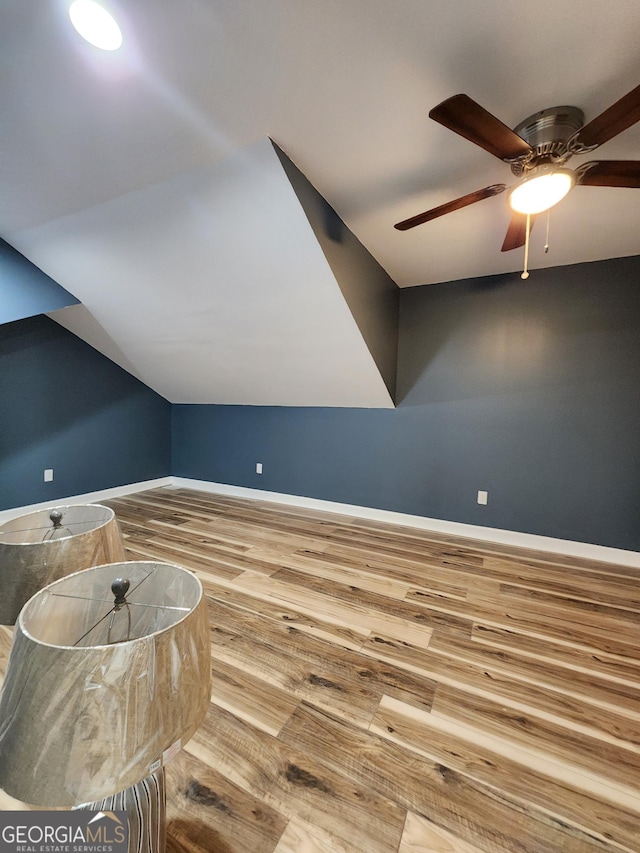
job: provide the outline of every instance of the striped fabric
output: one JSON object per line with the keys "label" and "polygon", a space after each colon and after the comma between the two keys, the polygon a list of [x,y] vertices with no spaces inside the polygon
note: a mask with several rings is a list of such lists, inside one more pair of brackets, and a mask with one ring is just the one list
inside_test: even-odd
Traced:
{"label": "striped fabric", "polygon": [[128,853],[165,853],[166,841],[166,799],[164,770],[161,768],[136,784],[107,798],[90,803],[85,803],[75,807],[77,809],[93,810],[106,812],[123,810],[127,812],[129,827],[129,844]]}

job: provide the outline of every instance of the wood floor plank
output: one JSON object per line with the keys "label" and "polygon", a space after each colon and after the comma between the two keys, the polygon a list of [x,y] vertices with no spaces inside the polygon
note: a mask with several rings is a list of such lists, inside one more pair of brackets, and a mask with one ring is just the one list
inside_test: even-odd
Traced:
{"label": "wood floor plank", "polygon": [[[632,714],[630,718],[623,710],[613,706],[605,708],[585,702],[583,697],[573,695],[569,678],[564,689],[555,689],[539,685],[533,681],[514,678],[513,674],[458,658],[439,655],[377,632],[368,639],[362,651],[376,658],[396,663],[439,683],[450,685],[490,699],[497,697],[504,704],[526,714],[533,713],[542,718],[584,731],[600,740],[609,738],[623,746],[640,746],[640,731],[637,717]],[[520,674],[526,678],[526,670]]]}
{"label": "wood floor plank", "polygon": [[[393,599],[403,600],[410,588],[410,584],[403,581],[366,570],[360,567],[347,567],[343,565],[332,567],[325,564],[321,571],[322,578],[328,580],[358,588]],[[319,575],[318,566],[315,561],[303,556],[297,555],[281,562],[280,568],[305,574],[317,579]]]}
{"label": "wood floor plank", "polygon": [[300,634],[295,626],[274,622],[267,622],[261,618],[215,600],[209,600],[209,610],[212,624],[244,639],[245,643],[267,644],[271,647],[301,660],[315,672],[321,669],[330,671],[334,675],[375,693],[379,698],[385,693],[427,710],[431,709],[436,685],[434,681],[419,677],[399,667],[376,661],[370,657],[344,648],[335,649],[330,642],[319,638]]}
{"label": "wood floor plank", "polygon": [[188,752],[221,772],[235,784],[288,818],[311,829],[338,853],[353,853],[357,849],[371,853],[396,853],[401,836],[405,817],[404,810],[389,799],[378,795],[367,787],[357,786],[304,753],[294,749],[246,724],[223,710],[213,705],[204,723],[186,748]]}
{"label": "wood floor plank", "polygon": [[422,589],[412,589],[407,594],[406,600],[424,608],[428,618],[433,619],[435,614],[457,619],[471,618],[473,623],[479,622],[501,628],[514,628],[534,636],[548,637],[557,641],[586,648],[600,648],[609,653],[634,657],[640,653],[640,633],[635,626],[619,620],[582,621],[571,621],[568,612],[565,617],[560,613],[538,613],[525,607],[510,606],[499,600],[489,606],[483,602],[471,601],[465,603],[450,599],[445,600]]}
{"label": "wood floor plank", "polygon": [[186,551],[194,551],[199,554],[206,554],[210,552],[223,555],[242,555],[247,553],[252,546],[246,543],[211,532],[205,534],[200,527],[192,523],[184,522],[179,525],[157,525],[158,529],[155,537],[150,541],[181,548]]}
{"label": "wood floor plank", "polygon": [[[499,853],[640,853],[640,569],[481,541],[348,515],[184,488],[161,487],[107,501],[117,514],[129,559],[162,560],[186,566],[200,578],[209,603],[212,651],[212,701],[203,726],[168,770],[169,853]],[[12,629],[0,628],[0,679],[6,664]],[[29,808],[0,792],[0,809]]]}
{"label": "wood floor plank", "polygon": [[[561,559],[555,555],[515,548],[503,548],[508,557],[500,551],[494,557],[492,542],[474,542],[472,547],[457,548],[437,540],[432,532],[420,531],[422,538],[394,556],[393,560],[386,559],[374,549],[369,549],[369,558],[382,563],[391,570],[395,566],[418,571],[435,568],[445,572],[449,570],[454,574],[460,571],[470,574],[506,582],[523,581],[561,589],[573,577],[578,587],[592,582],[605,588],[609,585],[617,588],[633,590],[638,570],[630,567],[576,560],[562,555]],[[329,557],[367,560],[367,549],[353,543],[328,544],[323,550]],[[537,559],[529,557],[534,552]]]}
{"label": "wood floor plank", "polygon": [[507,599],[511,598],[524,602],[526,606],[538,606],[542,612],[553,612],[553,607],[562,607],[570,614],[576,611],[576,615],[591,615],[600,613],[615,618],[624,618],[636,624],[640,623],[640,590],[624,588],[613,596],[611,590],[603,595],[602,583],[584,585],[580,587],[567,585],[562,589],[545,589],[531,584],[503,583],[499,584],[499,594]]}
{"label": "wood floor plank", "polygon": [[408,812],[400,845],[397,853],[483,853],[480,849],[465,842],[437,826],[431,821],[410,811]]}
{"label": "wood floor plank", "polygon": [[[528,557],[526,550],[513,549],[519,574],[525,574],[534,578],[543,578],[552,585],[555,581],[573,577],[582,584],[592,581],[603,583],[607,586],[619,584],[633,586],[637,576],[638,568],[601,562],[584,558],[554,555],[550,553],[530,552],[536,556]],[[514,564],[514,556],[492,555],[485,553],[484,564],[487,571],[502,571],[508,577]]]}
{"label": "wood floor plank", "polygon": [[550,760],[556,760],[573,765],[577,772],[583,770],[594,776],[599,776],[605,783],[614,782],[633,790],[640,778],[640,752],[586,734],[549,721],[532,714],[524,714],[499,702],[445,685],[439,685],[432,707],[433,713],[449,717],[499,737],[504,737],[530,750],[535,743],[535,750],[543,754]]}
{"label": "wood floor plank", "polygon": [[298,699],[287,691],[275,687],[263,679],[255,677],[238,667],[225,664],[218,656],[214,655],[211,668],[212,680],[211,701],[248,723],[265,732],[274,736],[278,734],[299,703]]}
{"label": "wood floor plank", "polygon": [[[559,765],[552,765],[546,773],[532,755],[513,749],[483,733],[418,710],[397,700],[385,697],[370,727],[373,732],[454,770],[510,793],[523,802],[529,802],[556,818],[561,818],[582,831],[599,835],[603,841],[613,842],[622,850],[635,851],[640,823],[640,798],[626,797],[625,805],[614,805],[611,799],[612,789],[601,785],[602,796],[573,787],[563,776],[558,777]],[[516,759],[510,757],[509,752],[518,755]],[[574,776],[581,782],[583,777]]]}
{"label": "wood floor plank", "polygon": [[351,585],[346,582],[338,582],[322,577],[315,577],[285,568],[271,576],[275,580],[328,596],[335,600],[366,608],[371,611],[395,617],[417,625],[426,625],[430,628],[452,629],[470,636],[472,624],[467,617],[443,608],[426,611],[422,606],[411,603],[407,595],[404,601],[398,601],[368,590]]}
{"label": "wood floor plank", "polygon": [[222,570],[226,576],[236,576],[247,569],[265,574],[272,574],[280,568],[278,564],[261,558],[256,549],[247,547],[237,548],[222,546],[215,542],[204,543],[197,541],[187,546],[180,543],[184,538],[184,533],[176,534],[172,536],[162,535],[153,537],[147,541],[146,547],[161,549],[165,552],[173,552],[176,559],[198,567],[206,571],[208,566],[215,567],[218,574]]}
{"label": "wood floor plank", "polygon": [[562,665],[549,661],[542,661],[488,646],[482,646],[472,640],[455,636],[441,634],[433,638],[429,648],[433,654],[439,654],[448,659],[454,658],[470,662],[508,674],[515,680],[524,680],[576,696],[591,704],[607,709],[614,709],[640,721],[640,680],[634,684],[617,682],[602,679],[596,672],[584,672],[576,668],[568,672]]}
{"label": "wood floor plank", "polygon": [[244,850],[254,853],[272,853],[286,826],[288,820],[279,813],[231,782],[226,777],[183,750],[166,768],[166,783],[171,792],[167,809],[167,853],[223,853],[223,851]]}
{"label": "wood floor plank", "polygon": [[287,827],[282,835],[274,853],[334,853],[334,847],[332,842],[320,837],[310,829],[302,826],[294,821],[290,821]]}
{"label": "wood floor plank", "polygon": [[580,670],[587,673],[596,673],[600,678],[638,686],[640,682],[640,659],[612,655],[600,650],[591,650],[560,644],[548,639],[520,633],[512,629],[502,629],[482,624],[474,624],[471,637],[473,642],[544,661],[570,669]]}
{"label": "wood floor plank", "polygon": [[373,737],[322,711],[302,703],[278,736],[283,742],[298,750],[316,756],[319,761],[358,784],[365,784],[433,822],[439,828],[490,853],[545,853],[556,850],[565,853],[584,853],[606,849],[606,844],[589,832],[566,824],[527,802],[520,803],[510,791],[482,781],[412,748],[407,749],[400,738],[391,738],[387,730],[381,737]]}
{"label": "wood floor plank", "polygon": [[246,636],[242,633],[235,633],[215,624],[212,628],[212,654],[218,659],[276,687],[287,691],[296,698],[309,701],[321,707],[332,708],[334,712],[366,728],[372,718],[382,693],[359,684],[322,663],[310,663],[298,656],[290,654],[287,648],[279,648]]}
{"label": "wood floor plank", "polygon": [[213,576],[207,572],[195,571],[202,583],[205,593],[209,598],[222,602],[227,602],[235,607],[271,620],[294,626],[303,633],[325,639],[337,646],[356,650],[360,649],[370,634],[370,629],[348,624],[343,620],[324,613],[315,613],[307,607],[297,608],[293,605],[285,604],[279,600],[273,601],[265,599],[261,593],[255,596],[233,583],[227,583],[225,577]]}
{"label": "wood floor plank", "polygon": [[425,647],[429,644],[434,630],[429,625],[415,622],[393,613],[374,611],[369,607],[356,601],[350,601],[344,598],[336,599],[325,592],[318,592],[307,587],[288,583],[285,578],[273,576],[262,578],[247,572],[233,580],[234,585],[255,595],[262,595],[267,601],[291,604],[304,612],[319,614],[347,625],[351,625],[371,631],[382,625],[387,634],[408,637],[410,641]]}
{"label": "wood floor plank", "polygon": [[182,549],[153,543],[148,540],[141,543],[133,543],[129,539],[125,543],[128,558],[132,560],[159,560],[179,565],[194,571],[201,570],[220,577],[234,578],[242,573],[244,569],[233,565],[229,565],[227,561],[213,560]]}
{"label": "wood floor plank", "polygon": [[295,552],[296,556],[305,561],[308,566],[315,568],[317,575],[325,576],[327,568],[332,568],[338,572],[344,569],[351,571],[364,570],[368,574],[386,579],[390,578],[402,585],[417,586],[428,584],[428,589],[444,596],[465,599],[467,589],[467,577],[462,574],[453,579],[451,571],[429,566],[428,575],[425,571],[425,566],[406,568],[390,561],[375,559],[375,552],[368,551],[363,555],[336,556],[327,551],[314,551],[307,548]]}

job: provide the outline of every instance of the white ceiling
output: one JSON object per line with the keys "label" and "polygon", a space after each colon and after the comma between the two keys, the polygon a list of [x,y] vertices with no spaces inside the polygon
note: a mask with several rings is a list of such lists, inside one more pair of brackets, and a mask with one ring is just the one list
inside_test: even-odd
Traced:
{"label": "white ceiling", "polygon": [[[216,162],[30,229],[25,236],[55,279],[81,298],[83,303],[54,313],[53,317],[173,402],[313,406],[362,406],[391,407],[393,402],[270,141],[265,138]],[[99,329],[108,330],[109,339],[94,336]]]}
{"label": "white ceiling", "polygon": [[[406,232],[395,231],[393,223],[486,185],[514,181],[507,165],[427,118],[429,109],[450,95],[465,92],[511,127],[540,109],[565,103],[582,107],[588,121],[640,83],[638,0],[542,0],[529,4],[504,0],[132,0],[109,3],[125,30],[125,46],[117,53],[100,53],[81,41],[67,23],[65,0],[4,3],[0,43],[2,115],[0,235],[85,303],[60,320],[172,401],[298,405],[390,405],[380,377],[289,193],[272,169],[267,136],[283,148],[400,287],[520,270],[522,251],[499,252],[509,219],[504,194]],[[552,214],[549,254],[542,253],[544,226],[535,228],[530,266],[534,268],[640,254],[640,191],[634,190],[578,187]],[[590,159],[640,159],[640,123],[604,145]]]}

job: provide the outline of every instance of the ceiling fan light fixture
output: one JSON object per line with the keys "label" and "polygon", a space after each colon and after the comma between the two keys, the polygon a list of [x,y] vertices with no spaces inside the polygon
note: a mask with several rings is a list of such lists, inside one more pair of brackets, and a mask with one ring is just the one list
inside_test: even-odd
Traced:
{"label": "ceiling fan light fixture", "polygon": [[123,39],[119,25],[109,12],[98,3],[93,0],[74,0],[69,7],[69,17],[76,31],[88,42],[99,49],[110,51],[117,50],[122,45]]}
{"label": "ceiling fan light fixture", "polygon": [[574,186],[576,181],[575,171],[566,168],[547,166],[540,166],[533,169],[509,191],[508,198],[510,206],[514,211],[524,214],[537,214],[548,210],[564,198]]}

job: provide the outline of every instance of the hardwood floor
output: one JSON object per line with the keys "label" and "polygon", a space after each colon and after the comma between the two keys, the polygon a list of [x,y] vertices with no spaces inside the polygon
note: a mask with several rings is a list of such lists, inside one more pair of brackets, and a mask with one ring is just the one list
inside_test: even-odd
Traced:
{"label": "hardwood floor", "polygon": [[[353,518],[177,489],[159,489],[108,502],[117,513],[130,558],[174,561],[194,570],[204,585],[210,608],[213,682],[210,710],[202,727],[168,768],[169,853],[571,853],[640,852],[640,570],[460,539]],[[8,632],[0,633],[0,666],[4,665],[8,643]]]}

